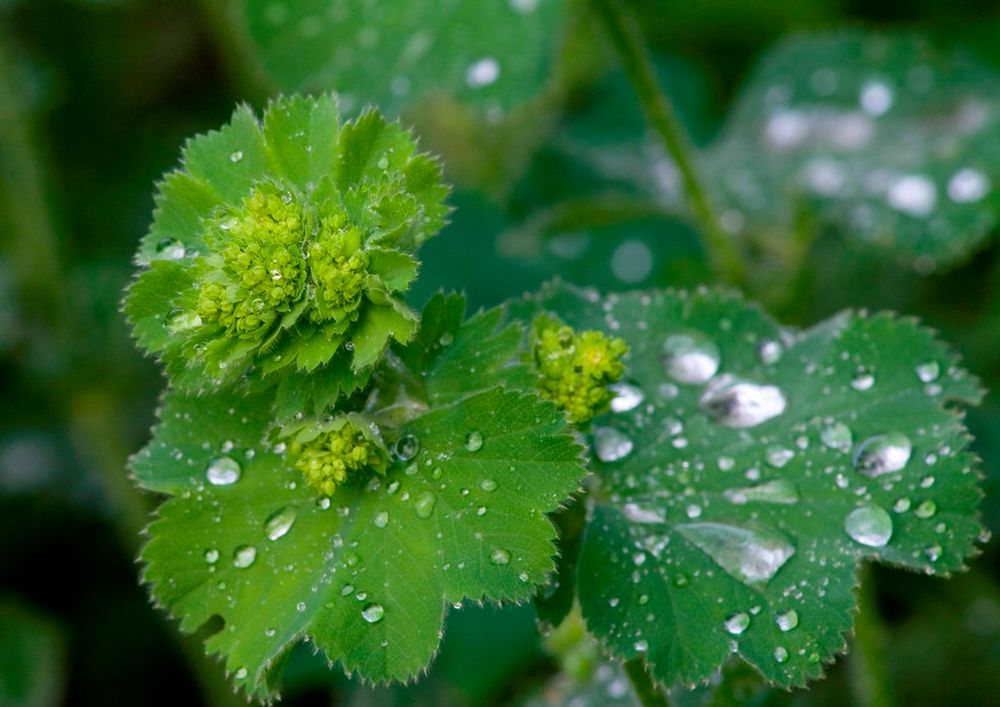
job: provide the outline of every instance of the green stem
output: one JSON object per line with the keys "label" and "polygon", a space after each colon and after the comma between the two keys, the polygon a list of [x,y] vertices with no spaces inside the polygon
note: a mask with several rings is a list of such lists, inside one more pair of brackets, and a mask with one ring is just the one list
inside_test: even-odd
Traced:
{"label": "green stem", "polygon": [[664,695],[657,687],[650,677],[646,669],[645,661],[640,657],[635,657],[625,662],[623,666],[626,673],[632,684],[633,688],[640,703],[644,707],[669,707],[669,703]]}
{"label": "green stem", "polygon": [[731,241],[722,229],[711,206],[709,198],[696,169],[693,148],[677,117],[672,103],[660,86],[638,24],[624,0],[591,0],[591,4],[599,15],[646,116],[680,171],[693,212],[702,233],[712,266],[723,279],[734,284],[742,284],[745,279],[745,270],[742,259]]}
{"label": "green stem", "polygon": [[893,707],[895,702],[887,680],[884,659],[886,643],[885,628],[878,612],[871,569],[866,566],[861,573],[861,588],[859,594],[859,609],[855,622],[854,646],[848,664],[849,683],[854,697],[855,704],[865,707]]}

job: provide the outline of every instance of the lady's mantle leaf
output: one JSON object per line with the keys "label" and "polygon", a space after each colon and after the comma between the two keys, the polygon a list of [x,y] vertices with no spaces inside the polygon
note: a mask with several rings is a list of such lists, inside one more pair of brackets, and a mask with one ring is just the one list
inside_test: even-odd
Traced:
{"label": "lady's mantle leaf", "polygon": [[338,90],[355,108],[373,102],[392,114],[411,101],[439,91],[491,108],[506,109],[533,96],[542,86],[565,4],[563,0],[460,0],[444,3],[428,0],[383,0],[377,3],[343,2],[332,4],[326,0],[246,0],[246,15],[251,36],[261,50],[263,62],[279,88],[289,91]]}
{"label": "lady's mantle leaf", "polygon": [[577,489],[584,471],[580,451],[558,410],[533,394],[498,387],[525,374],[522,366],[510,364],[521,337],[518,327],[497,328],[502,311],[481,313],[460,326],[464,305],[460,298],[438,296],[427,307],[425,328],[413,345],[381,371],[379,389],[412,379],[422,387],[406,387],[406,395],[371,398],[367,410],[396,452],[385,475],[363,475],[341,487],[327,500],[307,488],[284,446],[266,443],[271,416],[271,397],[218,394],[196,400],[171,391],[165,398],[152,442],[134,459],[132,469],[142,487],[172,496],[161,506],[142,556],[155,599],[180,618],[183,630],[193,631],[217,615],[225,625],[207,641],[210,651],[226,655],[227,668],[247,691],[266,697],[273,677],[268,669],[299,639],[309,640],[346,668],[371,681],[407,680],[425,669],[438,646],[447,604],[464,600],[515,601],[527,600],[553,569],[555,529],[546,516]]}
{"label": "lady's mantle leaf", "polygon": [[621,659],[643,653],[653,675],[663,683],[704,681],[735,651],[773,682],[792,687],[815,677],[838,650],[851,626],[857,567],[866,558],[938,575],[958,570],[973,552],[980,532],[978,473],[961,418],[946,402],[975,403],[982,397],[977,381],[957,366],[956,357],[911,319],[847,312],[803,333],[783,329],[762,311],[729,294],[671,291],[600,297],[594,292],[557,286],[547,289],[535,303],[576,328],[602,328],[624,338],[631,348],[630,383],[621,387],[611,413],[593,422],[594,466],[598,479],[577,571],[578,594],[587,626]]}

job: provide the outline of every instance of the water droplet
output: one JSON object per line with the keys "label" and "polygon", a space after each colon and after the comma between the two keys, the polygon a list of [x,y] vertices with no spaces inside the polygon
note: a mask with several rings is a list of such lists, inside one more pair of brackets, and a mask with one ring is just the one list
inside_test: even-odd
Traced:
{"label": "water droplet", "polygon": [[778,468],[784,467],[794,456],[794,451],[784,448],[775,446],[767,449],[766,454],[767,463],[773,467]]}
{"label": "water droplet", "polygon": [[870,373],[864,371],[857,374],[851,381],[851,385],[855,390],[862,391],[866,391],[870,389],[874,386],[875,380],[874,376]]}
{"label": "water droplet", "polygon": [[947,186],[947,192],[950,199],[957,203],[972,203],[980,200],[989,193],[991,186],[989,178],[980,171],[970,168],[963,168],[954,174],[949,180]]}
{"label": "water droplet", "polygon": [[206,478],[212,484],[218,486],[223,486],[230,485],[238,481],[241,475],[241,467],[239,463],[230,457],[223,456],[212,459],[209,463],[206,469]]}
{"label": "water droplet", "polygon": [[618,413],[630,411],[639,406],[643,401],[645,396],[641,388],[626,382],[619,382],[608,387],[614,396],[610,403],[612,411]]}
{"label": "water droplet", "polygon": [[741,635],[749,628],[751,621],[749,614],[741,611],[736,611],[727,616],[724,622],[724,627],[726,631],[732,635]]}
{"label": "water droplet", "polygon": [[893,527],[891,517],[884,509],[874,506],[864,506],[855,509],[845,517],[843,529],[851,538],[860,544],[871,547],[883,547],[887,545],[892,535]]}
{"label": "water droplet", "polygon": [[859,96],[859,102],[862,109],[866,113],[871,116],[876,117],[883,115],[891,108],[894,100],[892,90],[886,83],[879,81],[868,81],[862,87]]}
{"label": "water droplet", "polygon": [[778,362],[781,358],[783,354],[783,347],[779,342],[772,340],[765,340],[758,343],[757,350],[758,359],[765,365],[771,365]]}
{"label": "water droplet", "polygon": [[718,346],[701,333],[692,332],[668,336],[662,347],[661,360],[666,374],[678,382],[688,384],[704,384],[715,375],[719,368],[721,357]]}
{"label": "water droplet", "polygon": [[511,557],[509,551],[499,548],[494,550],[491,552],[490,559],[491,563],[498,566],[507,565],[510,561]]}
{"label": "water droplet", "polygon": [[490,479],[483,479],[480,483],[480,488],[484,491],[491,492],[497,489],[497,484],[494,480]]}
{"label": "water droplet", "polygon": [[898,513],[903,513],[909,510],[911,506],[911,499],[904,497],[900,497],[902,498],[897,499],[893,505],[893,510]]}
{"label": "water droplet", "polygon": [[639,640],[634,643],[634,649],[638,652],[646,652],[648,649],[648,642],[644,640]]}
{"label": "water droplet", "polygon": [[789,610],[776,614],[775,621],[780,631],[785,632],[791,631],[797,627],[799,622],[799,618],[795,609],[787,609]]}
{"label": "water droplet", "polygon": [[405,434],[396,441],[393,449],[396,456],[402,461],[408,461],[414,458],[419,450],[419,440],[414,434]]}
{"label": "water droplet", "polygon": [[708,555],[726,572],[745,583],[767,583],[795,553],[795,548],[787,536],[776,529],[764,526],[749,528],[707,522],[677,525],[677,529],[683,537]]}
{"label": "water droplet", "polygon": [[379,159],[376,164],[377,168],[383,170],[388,169],[389,165],[389,161],[388,156],[383,154]]}
{"label": "water droplet", "polygon": [[843,423],[839,422],[835,422],[822,430],[820,434],[820,439],[823,445],[829,448],[847,452],[851,449],[853,442],[853,436],[849,427]]}
{"label": "water droplet", "polygon": [[219,550],[212,548],[205,550],[204,557],[205,561],[209,564],[213,564],[217,562],[220,556]]}
{"label": "water droplet", "polygon": [[379,604],[368,604],[362,609],[361,614],[365,621],[372,624],[377,623],[383,619],[384,615],[384,608]]}
{"label": "water droplet", "polygon": [[927,383],[935,381],[940,376],[940,364],[936,361],[931,361],[918,365],[915,370],[918,377],[922,382]]}
{"label": "water droplet", "polygon": [[234,676],[236,680],[242,680],[246,678],[248,674],[248,671],[246,667],[241,667],[235,671]]}
{"label": "water droplet", "polygon": [[733,458],[725,456],[720,456],[717,461],[718,468],[722,471],[728,471],[734,468],[735,464],[735,460]]}
{"label": "water droplet", "polygon": [[924,519],[931,518],[936,514],[937,508],[935,501],[928,499],[919,504],[914,511],[914,515],[919,518]]}
{"label": "water droplet", "polygon": [[236,163],[241,161],[243,159],[244,155],[243,151],[239,150],[235,150],[230,154],[229,158],[232,163]]}
{"label": "water droplet", "polygon": [[774,649],[773,655],[776,662],[781,663],[786,663],[789,657],[789,654],[786,648],[779,646]]}
{"label": "water droplet", "polygon": [[779,415],[784,412],[787,404],[782,391],[775,386],[758,384],[741,380],[727,374],[717,378],[710,383],[699,401],[700,407],[718,423],[731,428],[747,428],[756,426]]}
{"label": "water droplet", "polygon": [[933,211],[937,196],[935,184],[927,177],[922,175],[904,175],[895,180],[889,187],[886,196],[886,200],[890,207],[914,217],[926,217]]}
{"label": "water droplet", "polygon": [[233,555],[233,563],[235,567],[242,569],[248,568],[255,562],[257,554],[256,548],[251,545],[243,545],[236,548]]}
{"label": "water droplet", "polygon": [[797,503],[800,499],[799,491],[795,483],[785,479],[776,479],[752,486],[726,490],[724,494],[725,498],[734,504],[741,505],[751,502],[757,502],[790,505]]}
{"label": "water droplet", "polygon": [[422,519],[429,519],[433,513],[436,501],[436,497],[434,493],[430,491],[423,491],[417,498],[415,502],[414,509],[417,516]]}
{"label": "water droplet", "polygon": [[354,591],[354,587],[351,583],[346,583],[342,588],[340,594],[344,597],[350,596]]}
{"label": "water droplet", "polygon": [[594,447],[596,455],[602,462],[609,463],[625,458],[632,452],[634,445],[632,440],[622,432],[614,428],[608,427],[596,427],[593,431]]}
{"label": "water droplet", "polygon": [[665,523],[666,519],[665,511],[643,507],[636,503],[632,502],[624,504],[622,511],[626,519],[634,523],[647,524],[660,524]]}
{"label": "water droplet", "polygon": [[272,513],[266,521],[264,525],[265,534],[271,541],[275,541],[287,534],[293,525],[296,519],[298,511],[295,506],[285,506]]}
{"label": "water droplet", "polygon": [[858,472],[870,478],[874,478],[903,469],[909,460],[912,452],[912,446],[908,437],[900,432],[891,432],[874,436],[861,443],[854,454],[853,463]]}
{"label": "water droplet", "polygon": [[172,238],[164,238],[159,241],[156,246],[156,251],[157,255],[160,259],[175,260],[179,260],[185,257],[186,251],[185,245],[179,240]]}
{"label": "water droplet", "polygon": [[477,452],[483,447],[483,435],[478,431],[473,430],[466,435],[464,443],[465,449],[471,452]]}
{"label": "water droplet", "polygon": [[375,514],[373,521],[374,525],[378,528],[383,529],[388,526],[389,520],[389,513],[386,511],[380,511]]}
{"label": "water droplet", "polygon": [[466,83],[472,88],[479,88],[488,86],[496,82],[500,75],[500,66],[496,59],[489,57],[485,57],[475,62],[469,66],[466,72]]}
{"label": "water droplet", "polygon": [[166,327],[170,333],[177,333],[195,328],[202,325],[202,319],[196,312],[188,311],[181,309],[176,309],[169,314],[166,321]]}

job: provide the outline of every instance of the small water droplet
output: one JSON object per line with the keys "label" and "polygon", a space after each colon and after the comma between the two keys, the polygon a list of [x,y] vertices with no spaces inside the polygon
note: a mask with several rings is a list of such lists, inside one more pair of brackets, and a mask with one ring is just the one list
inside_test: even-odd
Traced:
{"label": "small water droplet", "polygon": [[800,499],[799,490],[795,483],[786,479],[776,479],[752,486],[725,490],[724,497],[730,502],[738,505],[742,505],[751,502],[772,503],[776,504],[789,505],[797,503]]}
{"label": "small water droplet", "polygon": [[795,456],[793,451],[782,447],[772,446],[767,449],[766,454],[767,463],[771,466],[777,468],[782,468]]}
{"label": "small water droplet", "polygon": [[622,512],[626,519],[632,522],[642,524],[661,524],[666,522],[666,514],[664,510],[643,507],[638,504],[633,502],[628,502],[622,508]]}
{"label": "small water droplet", "polygon": [[928,499],[919,504],[914,511],[914,515],[919,518],[924,519],[931,518],[936,514],[937,508],[935,501]]}
{"label": "small water droplet", "polygon": [[854,465],[858,472],[870,478],[874,478],[903,469],[909,460],[912,452],[912,446],[908,437],[900,432],[890,432],[885,434],[871,437],[861,443],[855,452],[853,460]]}
{"label": "small water droplet", "polygon": [[477,452],[483,447],[483,435],[478,431],[473,430],[466,435],[464,443],[465,449],[471,452]]}
{"label": "small water droplet", "polygon": [[213,564],[217,562],[220,556],[220,554],[218,550],[214,548],[210,548],[205,551],[204,556],[205,561],[209,564]]}
{"label": "small water droplet", "polygon": [[747,428],[756,426],[773,418],[784,412],[787,404],[782,391],[775,386],[758,384],[741,380],[727,374],[717,378],[710,383],[699,401],[700,408],[718,423],[731,428]]}
{"label": "small water droplet", "polygon": [[721,357],[718,346],[698,331],[672,335],[667,338],[662,346],[661,361],[667,375],[679,383],[690,384],[704,384],[715,375],[719,368]]}
{"label": "small water droplet", "polygon": [[465,78],[468,85],[472,88],[480,88],[488,86],[496,82],[500,75],[500,65],[497,60],[491,57],[484,57],[471,64],[467,69]]}
{"label": "small water droplet", "polygon": [[156,251],[158,258],[170,260],[179,260],[185,257],[186,251],[185,245],[179,240],[172,238],[164,238],[159,241],[156,246]]}
{"label": "small water droplet", "polygon": [[242,680],[246,678],[248,674],[248,670],[244,667],[241,667],[235,671],[234,676],[237,680]]}
{"label": "small water droplet", "polygon": [[623,459],[631,453],[634,447],[633,441],[621,431],[610,427],[596,427],[593,431],[594,448],[597,456],[602,462],[609,463]]}
{"label": "small water droplet", "polygon": [[978,170],[970,168],[963,168],[954,174],[949,180],[947,186],[947,192],[950,199],[957,203],[970,203],[979,201],[990,192],[991,186],[989,178]]}
{"label": "small water droplet", "polygon": [[639,640],[634,643],[634,649],[638,652],[646,652],[648,649],[648,642],[644,640]]}
{"label": "small water droplet", "polygon": [[919,380],[925,383],[930,383],[936,380],[940,374],[940,364],[936,361],[931,361],[918,365],[915,370]]}
{"label": "small water droplet", "polygon": [[768,582],[795,553],[795,547],[784,533],[766,526],[742,527],[707,522],[677,525],[677,529],[683,537],[708,555],[725,571],[742,582],[750,584]]}
{"label": "small water droplet", "polygon": [[342,588],[340,594],[344,597],[350,596],[354,591],[354,587],[351,583],[346,583]]}
{"label": "small water droplet", "polygon": [[844,452],[849,452],[853,444],[853,436],[849,427],[841,422],[836,422],[822,429],[820,436],[821,443],[826,447]]}
{"label": "small water droplet", "polygon": [[798,627],[799,619],[796,609],[788,609],[787,611],[781,612],[776,615],[775,620],[777,627],[783,632],[788,632]]}
{"label": "small water droplet", "polygon": [[870,389],[874,386],[875,380],[874,376],[868,372],[860,372],[851,380],[851,387],[858,391],[866,391]]}
{"label": "small water droplet", "polygon": [[781,646],[777,646],[774,650],[773,654],[775,661],[782,664],[788,661],[789,655],[787,649]]}
{"label": "small water droplet", "polygon": [[386,511],[380,511],[375,514],[373,521],[374,525],[378,528],[383,529],[388,526],[389,520],[389,513]]}
{"label": "small water droplet", "polygon": [[235,150],[230,154],[229,158],[232,163],[240,162],[243,158],[244,154],[242,150]]}
{"label": "small water droplet", "polygon": [[892,535],[893,527],[891,517],[884,509],[874,506],[865,506],[854,509],[846,516],[844,522],[844,530],[852,539],[860,544],[871,547],[883,547],[887,545]]}
{"label": "small water droplet", "polygon": [[900,497],[902,498],[897,499],[893,505],[893,510],[898,513],[903,513],[909,510],[911,506],[911,499],[904,497]]}
{"label": "small water droplet", "polygon": [[212,484],[218,486],[225,486],[230,485],[238,481],[241,475],[241,466],[237,461],[228,456],[222,456],[212,459],[209,463],[206,469],[206,478]]}
{"label": "small water droplet", "polygon": [[780,360],[783,354],[783,347],[779,342],[772,340],[763,340],[758,344],[757,349],[758,358],[764,365],[772,365]]}
{"label": "small water droplet", "polygon": [[483,479],[480,483],[480,488],[484,491],[491,492],[497,489],[497,484],[494,480],[490,479]]}
{"label": "small water droplet", "polygon": [[493,550],[491,553],[490,558],[491,563],[495,565],[507,565],[510,561],[511,556],[508,550],[498,548]]}
{"label": "small water droplet", "polygon": [[859,102],[862,109],[866,113],[871,116],[876,117],[883,115],[892,107],[894,99],[892,90],[888,85],[881,81],[868,81],[862,87],[859,96]]}
{"label": "small water droplet", "polygon": [[431,517],[433,513],[437,499],[434,493],[430,491],[425,491],[418,495],[414,505],[414,509],[417,516],[422,519],[427,519]]}
{"label": "small water droplet", "polygon": [[727,616],[724,622],[724,627],[726,631],[732,635],[741,635],[749,628],[751,621],[749,614],[741,611],[736,611]]}
{"label": "small water droplet", "polygon": [[277,510],[269,516],[264,525],[265,533],[270,541],[275,541],[287,534],[293,525],[296,519],[298,511],[295,506],[286,506]]}
{"label": "small water droplet", "polygon": [[643,402],[645,397],[642,389],[635,385],[625,382],[620,382],[609,386],[609,390],[613,393],[613,397],[610,403],[611,410],[617,413],[626,412],[635,409]]}
{"label": "small water droplet", "polygon": [[937,197],[937,192],[934,182],[924,175],[903,175],[891,183],[886,193],[886,200],[890,207],[914,217],[926,217],[933,211]]}
{"label": "small water droplet", "polygon": [[419,440],[414,434],[405,434],[396,441],[393,449],[396,456],[402,461],[409,461],[415,457],[419,450]]}
{"label": "small water droplet", "polygon": [[233,563],[235,567],[242,569],[248,568],[255,562],[257,554],[256,548],[251,545],[243,545],[236,548],[233,555]]}
{"label": "small water droplet", "polygon": [[377,168],[381,170],[386,170],[389,166],[389,161],[388,156],[383,154],[379,159],[376,164]]}
{"label": "small water droplet", "polygon": [[379,604],[372,603],[365,606],[361,612],[362,618],[367,622],[372,624],[377,623],[383,619],[384,615],[384,608]]}

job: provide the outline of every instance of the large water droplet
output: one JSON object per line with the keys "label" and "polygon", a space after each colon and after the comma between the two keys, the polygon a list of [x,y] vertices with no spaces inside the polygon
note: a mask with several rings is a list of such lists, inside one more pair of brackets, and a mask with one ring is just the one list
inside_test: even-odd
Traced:
{"label": "large water droplet", "polygon": [[227,456],[222,456],[212,459],[209,463],[206,469],[206,478],[212,484],[218,486],[230,485],[238,481],[241,475],[241,467],[239,463],[232,458]]}
{"label": "large water droplet", "polygon": [[628,502],[622,508],[622,512],[626,519],[634,523],[647,524],[660,524],[665,523],[666,518],[666,514],[663,510],[644,507],[634,502]]}
{"label": "large water droplet", "polygon": [[414,509],[417,516],[422,519],[429,519],[433,513],[437,498],[434,493],[430,491],[423,491],[417,498],[414,505]]}
{"label": "large water droplet", "polygon": [[509,551],[499,548],[492,550],[490,556],[490,560],[492,564],[501,566],[509,564],[511,557]]}
{"label": "large water droplet", "polygon": [[751,621],[749,614],[741,611],[736,611],[727,616],[724,622],[724,627],[726,631],[732,635],[741,635],[749,628]]}
{"label": "large water droplet", "polygon": [[891,517],[884,509],[874,506],[863,506],[855,509],[845,517],[843,529],[852,539],[860,544],[871,547],[882,547],[887,545],[892,535],[893,527]]}
{"label": "large water droplet", "polygon": [[419,450],[419,440],[415,435],[409,434],[405,434],[396,441],[393,450],[396,456],[402,461],[409,461],[415,457]]}
{"label": "large water droplet", "polygon": [[479,451],[483,445],[483,436],[479,431],[473,430],[466,435],[464,445],[466,450],[473,452]]}
{"label": "large water droplet", "polygon": [[629,411],[639,406],[643,401],[645,396],[641,388],[626,382],[619,382],[608,387],[614,396],[610,403],[612,411],[620,413]]}
{"label": "large water droplet", "polygon": [[243,545],[236,548],[233,555],[233,563],[235,567],[242,569],[250,567],[255,562],[257,554],[256,548],[251,545]]}
{"label": "large water droplet", "polygon": [[264,525],[265,533],[270,540],[274,541],[279,539],[288,533],[295,521],[298,513],[297,507],[293,506],[286,506],[277,510],[269,516]]}
{"label": "large water droplet", "polygon": [[730,375],[723,375],[714,380],[707,388],[699,402],[702,409],[718,423],[731,428],[747,428],[756,426],[779,415],[785,411],[787,403],[782,391],[775,386],[758,384],[738,379]]}
{"label": "large water droplet", "polygon": [[157,244],[156,249],[157,257],[161,259],[174,260],[179,260],[185,257],[186,251],[185,245],[179,240],[172,238],[163,238]]}
{"label": "large water droplet", "polygon": [[776,529],[764,526],[756,526],[752,528],[706,522],[678,525],[677,529],[683,537],[708,555],[726,572],[745,583],[767,583],[795,553],[795,548],[788,537]]}
{"label": "large water droplet", "polygon": [[799,618],[795,609],[789,609],[776,615],[775,620],[777,627],[783,632],[787,632],[792,630],[798,626]]}
{"label": "large water droplet", "polygon": [[384,608],[379,604],[372,603],[365,606],[361,612],[362,618],[367,622],[372,624],[377,623],[383,619],[384,615]]}
{"label": "large water droplet", "polygon": [[704,384],[715,375],[719,368],[721,357],[718,346],[698,331],[671,335],[665,341],[662,347],[661,361],[666,374],[678,382],[688,384]]}
{"label": "large water droplet", "polygon": [[752,486],[726,490],[724,494],[725,498],[734,504],[741,505],[751,502],[757,502],[790,505],[797,503],[800,499],[799,491],[795,483],[785,479],[776,479]]}
{"label": "large water droplet", "polygon": [[598,427],[593,430],[594,447],[597,457],[603,462],[610,463],[624,458],[632,452],[634,445],[632,440],[622,432],[614,428],[608,427]]}
{"label": "large water droplet", "polygon": [[890,432],[885,434],[871,437],[861,443],[855,452],[853,462],[857,470],[862,474],[870,478],[874,478],[903,469],[909,460],[912,452],[912,446],[908,437],[900,432]]}

